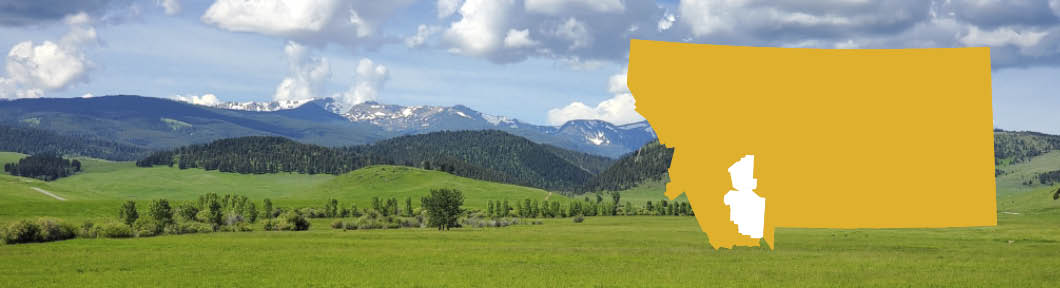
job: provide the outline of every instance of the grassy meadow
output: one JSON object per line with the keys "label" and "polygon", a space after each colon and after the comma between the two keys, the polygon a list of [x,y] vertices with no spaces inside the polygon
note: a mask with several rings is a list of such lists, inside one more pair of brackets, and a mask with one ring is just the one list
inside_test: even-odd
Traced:
{"label": "grassy meadow", "polygon": [[[1013,181],[1051,163],[1030,161],[1000,168],[1012,173],[998,178],[998,227],[935,229],[777,229],[775,251],[760,247],[713,251],[693,217],[659,216],[588,217],[582,224],[566,219],[544,219],[544,225],[517,225],[500,228],[461,228],[446,232],[426,229],[368,230],[344,231],[328,228],[329,219],[313,219],[310,231],[290,232],[263,231],[214,233],[122,239],[76,239],[45,243],[0,245],[0,287],[162,286],[273,287],[437,287],[672,286],[695,287],[726,286],[849,286],[1056,287],[1060,282],[1055,265],[1060,257],[1060,203],[1050,197],[1057,187],[1011,185]],[[567,199],[538,189],[471,180],[433,171],[391,166],[376,166],[338,176],[287,174],[247,175],[165,167],[137,168],[131,163],[83,159],[85,172],[49,183],[0,174],[0,223],[40,216],[55,216],[76,224],[83,220],[114,219],[121,201],[132,199],[145,204],[150,199],[190,200],[209,192],[247,195],[254,201],[271,197],[277,206],[321,206],[328,197],[366,207],[371,196],[415,198],[433,187],[451,187],[465,192],[467,207],[482,208],[486,200]],[[623,193],[623,201],[662,200],[663,182],[650,182]],[[30,189],[41,188],[68,199],[62,202]],[[16,161],[22,155],[0,152],[0,162]]]}

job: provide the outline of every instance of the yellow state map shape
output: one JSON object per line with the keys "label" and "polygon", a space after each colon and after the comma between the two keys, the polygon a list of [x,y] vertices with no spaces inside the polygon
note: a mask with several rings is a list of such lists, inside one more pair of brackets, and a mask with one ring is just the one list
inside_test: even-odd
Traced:
{"label": "yellow state map shape", "polygon": [[722,197],[732,189],[727,168],[745,155],[755,155],[754,176],[758,181],[757,194],[766,199],[764,240],[773,248],[774,227],[853,228],[897,228],[979,226],[996,226],[990,57],[988,48],[892,49],[818,49],[743,47],[631,40],[627,84],[636,100],[636,110],[648,120],[663,144],[675,148],[666,195],[672,199],[685,192],[700,225],[713,247],[758,246],[760,241],[738,233]]}

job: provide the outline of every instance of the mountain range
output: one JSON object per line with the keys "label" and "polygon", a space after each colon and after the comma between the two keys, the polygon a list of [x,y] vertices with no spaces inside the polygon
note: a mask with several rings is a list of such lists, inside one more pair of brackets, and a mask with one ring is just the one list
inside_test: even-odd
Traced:
{"label": "mountain range", "polygon": [[0,101],[0,123],[37,128],[63,135],[78,135],[94,137],[142,148],[156,150],[243,136],[280,136],[303,142],[333,147],[366,144],[399,136],[442,131],[477,130],[499,130],[540,143],[571,150],[615,158],[635,150],[656,137],[647,121],[621,125],[598,120],[572,120],[560,126],[535,125],[507,117],[482,113],[465,106],[404,106],[367,102],[345,107],[331,98],[291,101],[263,102],[230,102],[209,106],[196,105],[167,99],[127,95],[86,98],[43,98]]}

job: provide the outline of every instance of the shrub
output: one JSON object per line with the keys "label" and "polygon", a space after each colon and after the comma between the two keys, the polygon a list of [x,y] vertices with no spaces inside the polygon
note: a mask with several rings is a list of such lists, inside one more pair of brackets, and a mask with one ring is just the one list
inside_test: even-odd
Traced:
{"label": "shrub", "polygon": [[76,228],[72,225],[66,223],[60,220],[51,218],[42,218],[37,221],[39,229],[38,241],[45,242],[63,240],[74,238],[76,235]]}
{"label": "shrub", "polygon": [[81,226],[78,232],[78,237],[85,238],[97,238],[98,234],[99,227],[94,225],[94,223],[90,221],[85,221]]}
{"label": "shrub", "polygon": [[294,212],[287,212],[274,219],[270,219],[265,222],[264,229],[268,231],[301,231],[308,230],[310,223],[304,216]]}
{"label": "shrub", "polygon": [[253,228],[249,225],[245,223],[237,223],[239,224],[231,225],[221,226],[220,231],[227,232],[252,232]]}
{"label": "shrub", "polygon": [[99,231],[99,236],[109,238],[126,238],[134,236],[132,229],[128,226],[121,223],[112,223],[103,224]]}
{"label": "shrub", "polygon": [[28,220],[21,220],[10,224],[4,232],[4,242],[8,244],[27,243],[38,242],[40,227],[38,224]]}
{"label": "shrub", "polygon": [[346,230],[357,230],[358,228],[357,223],[356,223],[352,221],[348,221],[344,223],[343,228]]}
{"label": "shrub", "polygon": [[203,233],[207,233],[214,232],[214,226],[209,224],[196,222],[186,222],[183,223],[172,225],[166,227],[167,231],[165,232],[168,234],[180,234]]}
{"label": "shrub", "polygon": [[164,225],[158,221],[152,218],[140,218],[134,223],[132,227],[137,237],[147,237],[154,236],[160,234],[164,231]]}
{"label": "shrub", "polygon": [[579,215],[575,217],[574,216],[573,221],[575,223],[582,223],[584,221],[584,217],[581,215]]}
{"label": "shrub", "polygon": [[308,230],[310,226],[310,222],[306,218],[299,214],[293,213],[289,213],[283,216],[286,221],[293,231],[301,231]]}
{"label": "shrub", "polygon": [[211,214],[212,213],[208,210],[201,210],[195,215],[194,220],[199,222],[208,223],[210,222]]}
{"label": "shrub", "polygon": [[369,229],[382,229],[383,227],[382,223],[375,218],[372,218],[367,215],[358,218],[356,224],[357,228],[362,230]]}
{"label": "shrub", "polygon": [[334,220],[331,224],[331,228],[336,229],[342,229],[344,228],[343,221],[340,219],[336,219],[338,220]]}

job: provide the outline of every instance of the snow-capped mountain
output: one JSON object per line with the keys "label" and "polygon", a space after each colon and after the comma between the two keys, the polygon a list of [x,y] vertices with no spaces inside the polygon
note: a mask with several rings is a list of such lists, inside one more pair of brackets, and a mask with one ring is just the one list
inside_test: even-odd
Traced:
{"label": "snow-capped mountain", "polygon": [[244,102],[226,102],[215,105],[211,105],[211,107],[233,110],[261,112],[271,112],[283,110],[288,110],[297,108],[307,103],[314,103],[333,113],[340,114],[345,110],[332,98],[314,98],[312,99],[290,100],[283,100],[267,102],[258,102],[254,101]]}
{"label": "snow-capped mountain", "polygon": [[481,113],[462,105],[448,107],[440,106],[412,106],[390,105],[373,102],[367,102],[354,106],[342,115],[353,122],[369,123],[388,131],[401,134],[413,134],[449,130],[469,130],[492,129],[501,130],[539,142],[579,151],[615,157],[635,150],[656,137],[654,132],[646,121],[617,126],[608,122],[599,120],[576,120],[570,121],[559,127],[529,124],[512,118]]}
{"label": "snow-capped mountain", "polygon": [[502,128],[517,129],[526,124],[507,117],[484,114],[461,105],[448,107],[438,106],[406,106],[382,104],[375,102],[366,102],[355,105],[342,115],[351,121],[371,123],[388,131],[395,131],[405,133],[412,133],[451,130],[497,129]]}
{"label": "snow-capped mountain", "polygon": [[655,133],[646,121],[620,125],[616,125],[602,120],[572,120],[558,127],[531,124],[507,117],[482,113],[462,105],[450,106],[406,106],[368,102],[354,105],[346,109],[332,98],[319,98],[306,100],[263,102],[227,102],[212,107],[235,110],[270,112],[296,109],[310,103],[318,105],[326,111],[339,115],[353,123],[368,124],[380,128],[385,134],[394,136],[444,131],[497,129],[527,138],[535,142],[548,144],[567,149],[607,156],[616,157],[635,150],[656,137]]}

